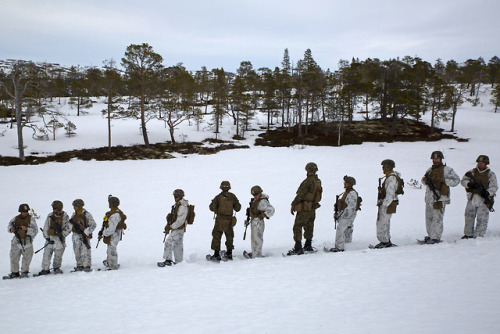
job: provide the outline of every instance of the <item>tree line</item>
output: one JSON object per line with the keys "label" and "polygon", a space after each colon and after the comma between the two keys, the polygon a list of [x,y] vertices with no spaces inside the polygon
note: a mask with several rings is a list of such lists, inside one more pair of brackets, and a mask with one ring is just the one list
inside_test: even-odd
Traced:
{"label": "tree line", "polygon": [[493,86],[491,101],[496,113],[500,102],[500,59],[495,56],[486,63],[483,58],[470,59],[461,64],[451,59],[445,63],[440,58],[432,64],[417,57],[408,57],[387,60],[371,59],[340,60],[337,71],[323,70],[314,59],[310,49],[306,50],[303,58],[293,64],[286,48],[280,67],[255,69],[250,61],[242,61],[235,74],[219,67],[209,71],[205,66],[197,71],[188,71],[181,63],[167,67],[162,56],[154,51],[152,46],[144,43],[128,45],[118,68],[114,60],[105,60],[102,67],[83,68],[76,65],[66,69],[48,64],[38,64],[28,61],[14,61],[7,68],[0,70],[0,116],[10,118],[17,125],[19,156],[24,161],[22,127],[29,126],[37,133],[37,126],[30,123],[30,116],[34,114],[41,116],[48,131],[55,133],[57,127],[66,126],[71,133],[71,124],[60,124],[57,105],[62,97],[67,97],[79,115],[92,105],[92,97],[105,97],[107,109],[102,111],[108,120],[108,147],[111,151],[111,121],[115,118],[129,117],[138,119],[145,146],[149,147],[147,124],[152,119],[163,120],[170,133],[171,142],[175,144],[174,131],[179,124],[187,120],[194,121],[198,127],[206,115],[211,115],[209,124],[217,138],[223,119],[230,116],[236,129],[235,137],[243,137],[255,115],[260,112],[267,116],[267,128],[274,125],[296,132],[297,136],[308,136],[308,125],[316,122],[337,124],[341,127],[350,125],[356,113],[361,113],[365,120],[375,117],[391,124],[393,130],[401,119],[410,118],[418,120],[427,112],[431,113],[431,128],[437,126],[441,120],[451,119],[450,131],[454,131],[454,121],[458,108],[466,99],[476,106],[479,102],[478,96],[481,85]]}

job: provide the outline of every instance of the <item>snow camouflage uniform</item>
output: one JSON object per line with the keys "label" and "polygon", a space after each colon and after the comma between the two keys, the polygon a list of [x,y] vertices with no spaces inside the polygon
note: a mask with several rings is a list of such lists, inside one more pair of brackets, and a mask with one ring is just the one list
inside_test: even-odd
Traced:
{"label": "snow camouflage uniform", "polygon": [[297,213],[293,227],[293,236],[295,243],[294,250],[299,253],[302,248],[301,244],[302,236],[302,230],[304,230],[304,237],[306,240],[304,250],[309,251],[313,250],[311,244],[313,237],[315,215],[316,209],[320,207],[319,203],[322,195],[322,190],[321,181],[315,173],[318,169],[316,163],[308,163],[306,166],[307,176],[305,180],[301,183],[291,204],[291,211],[292,215],[296,210]]}
{"label": "snow camouflage uniform", "polygon": [[[54,273],[62,273],[61,269],[62,259],[66,246],[65,239],[71,232],[72,226],[69,222],[69,217],[65,211],[61,211],[63,207],[61,201],[54,201],[52,204],[54,211],[47,216],[43,230],[43,237],[51,243],[44,249],[42,264],[42,272],[39,274],[49,274],[50,262],[53,254],[54,254],[53,263]],[[60,229],[62,234],[62,241],[57,233],[57,229]],[[55,212],[57,208],[60,212]]]}
{"label": "snow camouflage uniform", "polygon": [[[220,251],[220,246],[223,233],[226,238],[226,243],[225,243],[228,254],[231,254],[234,247],[233,241],[234,239],[234,231],[233,227],[236,222],[232,212],[233,210],[237,212],[241,211],[241,205],[237,197],[232,193],[228,191],[230,189],[230,185],[228,181],[223,181],[220,187],[223,191],[214,198],[209,206],[209,209],[216,214],[215,223],[212,233],[212,238],[211,249],[215,251],[214,255],[218,256],[218,252]],[[226,205],[222,205],[221,201],[226,201],[226,203],[232,202],[232,206],[228,204]]]}
{"label": "snow camouflage uniform", "polygon": [[189,202],[183,198],[182,198],[172,206],[172,210],[170,214],[171,223],[164,227],[170,231],[165,243],[163,258],[169,262],[173,262],[172,252],[175,258],[175,263],[182,262],[183,258],[183,240],[184,234],[186,230],[186,221],[188,212],[188,208]]}
{"label": "snow camouflage uniform", "polygon": [[391,242],[390,227],[390,221],[392,214],[396,212],[396,207],[398,204],[398,197],[396,193],[398,182],[396,175],[400,176],[400,174],[392,169],[395,167],[394,161],[390,160],[389,168],[385,165],[386,161],[385,159],[382,163],[384,167],[384,172],[385,176],[382,185],[382,192],[384,193],[378,201],[378,210],[376,226],[377,230],[377,238],[380,243],[374,247],[379,248],[389,247],[393,245]]}
{"label": "snow camouflage uniform", "polygon": [[268,195],[261,193],[261,197],[257,199],[252,198],[250,202],[249,213],[251,220],[250,219],[251,233],[251,248],[252,250],[251,254],[252,258],[262,257],[263,240],[263,236],[265,228],[265,224],[264,219],[269,218],[273,216],[275,212],[275,208],[270,204]]}
{"label": "snow camouflage uniform", "polygon": [[[73,225],[72,230],[73,233],[72,238],[73,246],[77,268],[76,266],[75,270],[78,271],[82,270],[86,271],[90,271],[91,263],[91,250],[86,247],[83,241],[83,236],[77,232],[76,228]],[[86,210],[81,207],[75,206],[75,200],[72,205],[77,208],[73,213],[71,219],[74,223],[79,225],[81,229],[86,236],[90,245],[90,239],[92,238],[92,234],[96,227],[96,223],[92,215]]]}
{"label": "snow camouflage uniform", "polygon": [[109,197],[108,199],[109,205],[111,210],[105,214],[102,234],[104,243],[107,244],[107,260],[103,263],[111,270],[115,270],[119,268],[118,262],[117,245],[121,241],[123,232],[126,227],[125,221],[126,215],[117,207],[120,203],[118,198],[114,197]]}
{"label": "snow camouflage uniform", "polygon": [[489,209],[480,194],[477,188],[473,189],[468,188],[471,181],[471,178],[466,175],[471,172],[475,180],[479,182],[485,187],[492,199],[498,189],[496,174],[487,167],[483,171],[477,167],[469,171],[461,178],[461,185],[466,188],[467,202],[465,212],[465,217],[464,238],[483,237],[486,232],[489,219]]}
{"label": "snow camouflage uniform", "polygon": [[426,243],[435,243],[440,241],[443,233],[443,219],[445,211],[445,206],[450,203],[450,187],[454,187],[458,185],[460,181],[459,177],[451,167],[447,166],[441,162],[430,167],[425,174],[429,175],[436,189],[435,190],[439,197],[437,199],[425,175],[422,179],[422,183],[426,185],[425,200],[425,213],[427,237],[425,239]]}
{"label": "snow camouflage uniform", "polygon": [[350,185],[345,191],[337,204],[339,212],[338,223],[336,231],[335,244],[335,248],[340,251],[344,250],[344,243],[350,243],[352,240],[353,223],[356,217],[357,209],[358,193]]}
{"label": "snow camouflage uniform", "polygon": [[[29,268],[33,255],[33,241],[38,232],[38,228],[35,218],[29,214],[24,216],[21,213],[11,220],[8,225],[8,233],[15,233],[10,230],[13,228],[17,230],[21,239],[22,245],[15,234],[11,242],[10,258],[12,275],[19,276],[19,262],[22,255],[21,277],[27,277],[29,272]],[[29,208],[28,204],[21,204],[19,208],[19,212],[28,212]],[[25,226],[27,229],[26,231],[22,230],[21,226]]]}

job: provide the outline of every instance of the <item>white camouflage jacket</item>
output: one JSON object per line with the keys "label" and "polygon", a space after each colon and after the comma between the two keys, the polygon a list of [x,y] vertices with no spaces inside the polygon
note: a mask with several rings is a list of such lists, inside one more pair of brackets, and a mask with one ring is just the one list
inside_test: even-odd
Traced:
{"label": "white camouflage jacket", "polygon": [[[443,170],[445,182],[446,185],[450,187],[456,187],[460,182],[460,178],[455,172],[452,168],[445,165]],[[436,202],[436,200],[433,192],[430,188],[428,184],[426,186],[425,199],[425,203],[432,204]],[[439,200],[446,204],[450,204],[450,195],[446,196],[447,195],[441,195],[440,193],[440,189],[436,189],[439,196]],[[431,174],[432,167],[425,172]]]}
{"label": "white camouflage jacket", "polygon": [[[275,208],[270,204],[269,200],[269,196],[266,194],[262,193],[262,196],[260,201],[257,207],[257,210],[260,211],[264,212],[265,215],[269,218],[273,216],[275,212]],[[261,222],[263,222],[264,221],[258,218],[260,217],[253,217],[250,223],[253,224],[257,224]]]}
{"label": "white camouflage jacket", "polygon": [[[488,168],[482,171],[478,170],[480,174],[481,173],[488,173],[488,178],[489,184],[487,190],[491,196],[495,195],[498,189],[498,185],[497,180],[495,173]],[[468,201],[472,201],[473,206],[479,206],[484,204],[484,199],[478,194],[474,194],[470,192],[466,193]],[[464,174],[461,180],[461,185],[467,189],[467,184],[472,180]],[[466,173],[473,172],[473,168]]]}
{"label": "white camouflage jacket", "polygon": [[[43,235],[45,239],[49,239],[54,245],[56,250],[57,249],[65,248],[66,245],[60,239],[58,235],[49,235],[49,231],[51,219],[51,217],[56,214],[52,213],[49,213],[46,219],[43,230]],[[62,211],[62,229],[63,239],[67,237],[71,232],[72,226],[69,222],[69,217],[65,211]]]}

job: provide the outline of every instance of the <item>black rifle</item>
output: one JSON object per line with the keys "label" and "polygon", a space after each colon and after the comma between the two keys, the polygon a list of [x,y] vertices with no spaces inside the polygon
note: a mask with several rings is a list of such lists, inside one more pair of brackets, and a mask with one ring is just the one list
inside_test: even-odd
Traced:
{"label": "black rifle", "polygon": [[337,224],[339,216],[339,212],[338,203],[340,195],[336,195],[336,198],[334,206],[334,223],[335,221],[334,228],[336,229]]}
{"label": "black rifle", "polygon": [[35,255],[36,254],[42,250],[50,244],[53,244],[54,242],[55,241],[47,240],[46,244],[41,248],[39,250],[35,251]]}
{"label": "black rifle", "polygon": [[175,203],[171,208],[171,212],[167,215],[166,219],[167,221],[167,225],[164,231],[165,234],[163,242],[165,243],[165,241],[170,230],[169,226],[173,223],[172,218],[172,217],[175,211]]}
{"label": "black rifle", "polygon": [[65,248],[65,238],[62,231],[62,226],[61,226],[57,223],[55,219],[54,214],[52,214],[51,217],[52,222],[54,223],[53,226],[54,231],[55,229],[56,235],[57,235],[64,246]]}
{"label": "black rifle", "polygon": [[385,197],[385,190],[382,185],[381,180],[384,178],[379,178],[378,183],[378,187],[377,202],[377,206],[381,206]]}
{"label": "black rifle", "polygon": [[23,242],[17,229],[14,226],[14,232],[12,232],[16,235],[15,236],[18,240],[21,246],[22,250],[23,253],[25,250],[23,244]]}
{"label": "black rifle", "polygon": [[436,187],[432,179],[431,178],[429,173],[427,173],[426,172],[425,177],[427,181],[427,184],[433,193],[435,197],[435,200],[436,202],[439,201],[440,197],[440,195],[437,191]]}
{"label": "black rifle", "polygon": [[494,201],[485,187],[482,183],[478,182],[477,181],[474,177],[473,173],[469,172],[468,172],[464,175],[468,177],[469,177],[474,184],[476,189],[478,190],[478,194],[484,199],[484,203],[488,208],[490,212],[494,212],[495,210],[493,209]]}
{"label": "black rifle", "polygon": [[100,241],[103,237],[103,232],[105,228],[105,224],[108,222],[104,221],[103,220],[103,224],[101,229],[98,233],[98,241],[96,245],[96,249],[98,246]]}
{"label": "black rifle", "polygon": [[[248,209],[247,207],[246,214],[245,229],[243,239],[244,240],[246,239],[247,229],[250,222],[250,207]],[[251,203],[253,199],[249,202],[249,205],[251,205]]]}
{"label": "black rifle", "polygon": [[69,221],[73,226],[78,234],[80,234],[83,242],[85,246],[89,249],[91,248],[88,237],[85,233],[81,226],[78,224],[71,218]]}

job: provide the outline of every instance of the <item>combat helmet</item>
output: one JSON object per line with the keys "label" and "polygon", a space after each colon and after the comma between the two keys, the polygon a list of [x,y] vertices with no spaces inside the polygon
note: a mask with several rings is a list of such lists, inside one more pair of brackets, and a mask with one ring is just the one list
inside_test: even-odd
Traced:
{"label": "combat helmet", "polygon": [[53,209],[60,210],[64,209],[63,208],[63,203],[61,201],[57,200],[53,201],[51,205]]}
{"label": "combat helmet", "polygon": [[482,162],[486,164],[487,166],[490,162],[489,157],[486,155],[479,155],[477,159],[476,158],[476,162]]}
{"label": "combat helmet", "polygon": [[175,189],[173,192],[173,196],[176,197],[178,197],[183,198],[184,196],[185,195],[183,190],[181,189]]}
{"label": "combat helmet", "polygon": [[116,196],[109,195],[108,198],[108,202],[111,207],[118,207],[120,205],[120,201],[119,198],[115,197]]}
{"label": "combat helmet", "polygon": [[444,156],[442,152],[440,151],[435,151],[431,153],[431,155],[430,159],[436,159],[434,158],[444,159]]}
{"label": "combat helmet", "polygon": [[318,171],[318,167],[317,167],[316,163],[312,162],[310,162],[306,164],[305,169],[308,172],[312,172],[310,173],[316,172]]}
{"label": "combat helmet", "polygon": [[83,200],[81,199],[76,199],[72,202],[72,206],[78,208],[83,208],[83,207],[85,204]]}
{"label": "combat helmet", "polygon": [[263,192],[262,188],[260,186],[256,185],[251,188],[251,194],[255,196]]}
{"label": "combat helmet", "polygon": [[22,203],[19,207],[18,212],[22,213],[23,212],[28,212],[30,209],[29,205],[25,203],[23,205]]}
{"label": "combat helmet", "polygon": [[231,189],[231,186],[229,181],[222,181],[220,185],[220,189],[224,191],[227,191]]}
{"label": "combat helmet", "polygon": [[343,178],[344,182],[348,183],[352,186],[354,186],[356,183],[356,181],[354,177],[349,176],[345,175]]}
{"label": "combat helmet", "polygon": [[387,167],[391,168],[392,169],[396,168],[395,167],[395,162],[393,160],[389,159],[386,159],[382,161],[381,164],[384,168]]}

